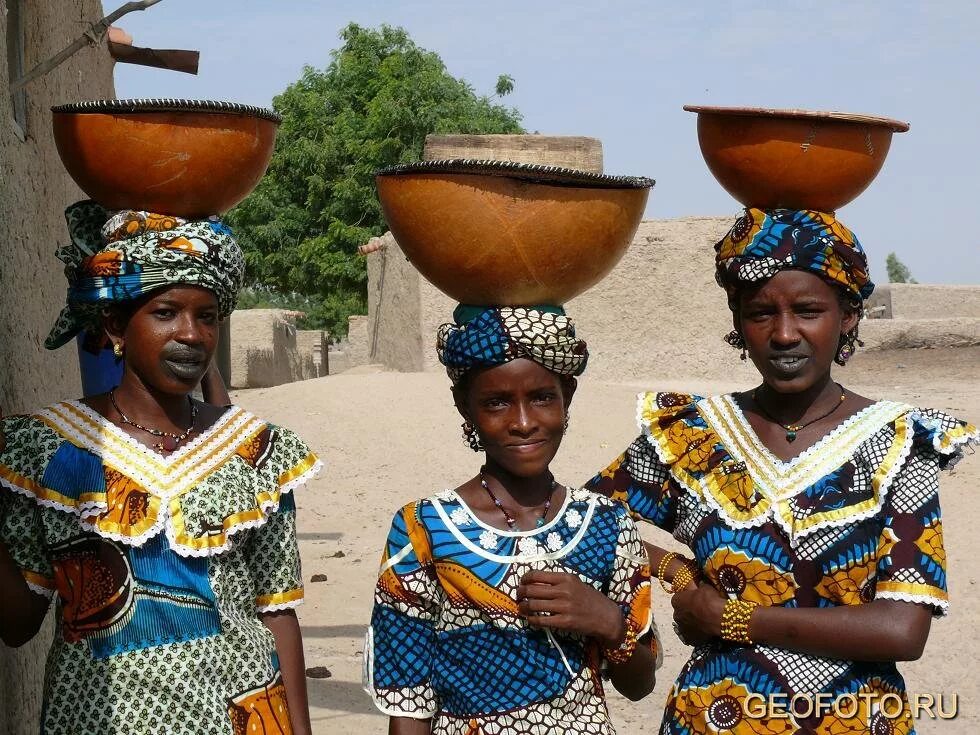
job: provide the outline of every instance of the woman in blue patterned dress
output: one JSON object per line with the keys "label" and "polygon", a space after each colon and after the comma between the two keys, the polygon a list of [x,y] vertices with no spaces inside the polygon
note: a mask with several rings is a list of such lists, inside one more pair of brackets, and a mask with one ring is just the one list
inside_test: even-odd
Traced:
{"label": "woman in blue patterned dress", "polygon": [[871,293],[866,257],[855,237],[831,215],[809,211],[748,209],[717,247],[717,281],[727,289],[735,330],[726,338],[752,360],[763,380],[754,390],[705,398],[669,393],[639,395],[640,437],[590,485],[628,503],[634,515],[657,525],[691,548],[693,560],[654,549],[652,563],[665,585],[673,582],[674,623],[682,639],[695,647],[670,694],[660,732],[665,735],[796,733],[902,735],[915,732],[908,699],[895,662],[920,657],[934,616],[945,615],[948,604],[938,485],[939,472],[959,458],[965,445],[980,440],[976,428],[938,412],[886,400],[870,400],[840,386],[831,376],[832,363],[845,364],[855,349],[863,299]]}
{"label": "woman in blue patterned dress", "polygon": [[124,367],[120,385],[107,394],[55,404],[32,415],[6,417],[0,424],[0,535],[0,639],[17,646],[36,635],[53,600],[58,624],[47,661],[40,731],[52,735],[72,733],[206,735],[297,734],[310,732],[300,629],[293,609],[304,599],[292,491],[316,473],[321,463],[298,437],[235,406],[215,406],[193,400],[191,393],[209,366],[216,345],[218,320],[231,312],[243,277],[243,257],[229,231],[218,221],[190,221],[143,212],[110,213],[91,201],[67,209],[71,244],[61,251],[69,279],[68,304],[47,342],[54,349],[82,330],[108,337]]}
{"label": "woman in blue patterned dress", "polygon": [[612,733],[599,673],[605,660],[614,687],[635,700],[651,692],[658,649],[652,626],[648,561],[636,528],[623,506],[598,494],[559,485],[548,468],[562,440],[577,376],[585,367],[588,352],[564,314],[525,308],[492,308],[467,321],[457,309],[457,324],[442,326],[438,352],[454,384],[453,392],[471,448],[486,452],[486,462],[477,475],[460,486],[408,504],[395,515],[383,558],[365,650],[365,687],[390,720],[390,734],[496,735],[500,733]]}

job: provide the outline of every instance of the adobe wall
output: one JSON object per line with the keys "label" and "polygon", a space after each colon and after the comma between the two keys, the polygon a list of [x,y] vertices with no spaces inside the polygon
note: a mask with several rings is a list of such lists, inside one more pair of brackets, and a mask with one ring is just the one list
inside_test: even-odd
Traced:
{"label": "adobe wall", "polygon": [[876,318],[889,319],[929,319],[961,317],[972,318],[980,318],[980,286],[972,285],[944,285],[889,283],[879,285],[868,300],[867,307]]}
{"label": "adobe wall", "polygon": [[[714,243],[727,231],[733,219],[726,217],[693,217],[641,222],[631,246],[615,269],[592,289],[565,305],[590,349],[589,377],[601,380],[649,382],[650,378],[676,379],[755,378],[755,373],[722,338],[733,328],[725,296],[714,280]],[[374,350],[366,360],[400,371],[441,370],[434,350],[437,326],[450,320],[455,303],[419,276],[388,232],[384,239],[387,248],[368,256],[369,313],[365,320],[370,328],[349,339]],[[891,284],[880,288],[902,318],[864,320],[860,331],[868,349],[970,346],[980,344],[980,310],[974,310],[972,299],[980,293],[980,287]]]}
{"label": "adobe wall", "polygon": [[[67,238],[62,210],[82,196],[62,167],[51,135],[50,105],[114,96],[111,61],[105,48],[85,48],[57,69],[28,85],[26,141],[19,140],[14,130],[9,96],[6,39],[7,5],[0,0],[0,244],[0,408],[7,413],[28,411],[58,400],[80,395],[80,383],[73,345],[52,353],[45,351],[42,344],[62,305],[66,289],[61,263],[54,256],[56,246]],[[0,644],[0,733],[15,735],[38,732],[44,658],[51,638],[48,629],[25,648],[12,651]],[[33,0],[25,3],[25,65],[28,69],[62,49],[84,30],[86,24],[103,16],[99,0]]]}

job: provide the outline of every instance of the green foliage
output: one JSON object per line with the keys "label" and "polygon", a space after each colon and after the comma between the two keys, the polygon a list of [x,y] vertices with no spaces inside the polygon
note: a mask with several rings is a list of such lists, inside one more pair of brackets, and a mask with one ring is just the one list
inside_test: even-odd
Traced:
{"label": "green foliage", "polygon": [[499,75],[495,88],[495,92],[498,97],[506,96],[514,91],[515,81],[510,75]]}
{"label": "green foliage", "polygon": [[892,252],[886,258],[886,268],[889,282],[894,283],[917,283],[917,281],[913,278],[909,269],[906,265],[899,260],[896,253]]}
{"label": "green foliage", "polygon": [[366,265],[355,249],[386,228],[373,183],[374,172],[386,166],[419,160],[427,133],[521,133],[520,116],[516,110],[492,103],[487,96],[478,96],[468,83],[449,74],[438,55],[416,46],[404,30],[385,25],[373,30],[351,23],[339,34],[344,45],[331,53],[331,63],[322,71],[306,66],[300,79],[273,100],[274,107],[283,117],[269,171],[253,193],[227,217],[245,251],[249,281],[269,293],[300,294],[310,299],[307,325],[326,328],[334,335],[346,334],[348,315],[366,312]]}

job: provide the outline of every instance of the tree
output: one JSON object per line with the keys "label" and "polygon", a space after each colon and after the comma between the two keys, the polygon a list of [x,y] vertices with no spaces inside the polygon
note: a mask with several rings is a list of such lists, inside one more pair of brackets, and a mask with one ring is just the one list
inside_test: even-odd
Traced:
{"label": "tree", "polygon": [[892,283],[917,283],[917,281],[913,278],[909,269],[906,265],[899,260],[895,252],[891,252],[886,258],[886,269],[889,281]]}
{"label": "tree", "polygon": [[254,192],[228,216],[245,253],[250,285],[284,294],[298,294],[311,299],[306,325],[327,328],[334,335],[346,334],[348,315],[366,312],[366,266],[355,248],[386,229],[372,177],[379,168],[420,159],[427,133],[521,133],[520,116],[516,110],[492,103],[488,97],[477,95],[468,83],[449,74],[438,55],[417,46],[403,29],[383,25],[377,30],[350,24],[341,32],[342,46],[331,53],[331,61],[324,71],[306,66],[300,79],[275,98],[272,105],[283,118],[269,170]]}

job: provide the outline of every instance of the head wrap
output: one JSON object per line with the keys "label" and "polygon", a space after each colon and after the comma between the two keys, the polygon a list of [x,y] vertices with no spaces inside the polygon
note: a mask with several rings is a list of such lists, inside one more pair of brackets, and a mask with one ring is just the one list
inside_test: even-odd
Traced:
{"label": "head wrap", "polygon": [[138,211],[110,212],[94,201],[82,201],[69,206],[65,213],[71,242],[58,250],[57,257],[65,263],[65,274],[68,281],[67,303],[44,343],[48,349],[57,349],[83,330],[97,330],[102,310],[109,305],[139,298],[157,289],[174,285],[196,285],[211,290],[217,298],[221,318],[227,317],[233,309],[244,278],[244,257],[229,228],[216,219],[190,221],[174,216]]}
{"label": "head wrap", "polygon": [[855,235],[831,214],[809,210],[778,209],[766,211],[749,207],[722,240],[716,246],[716,280],[728,292],[730,305],[741,285],[762,283],[786,268],[807,270],[844,289],[856,298],[863,300],[873,292],[874,286],[869,277],[867,257]]}
{"label": "head wrap", "polygon": [[445,366],[454,385],[471,369],[501,365],[518,358],[530,359],[556,374],[572,376],[580,375],[585,369],[588,358],[586,342],[576,339],[574,325],[562,310],[526,307],[494,307],[484,309],[468,322],[462,316],[466,312],[460,308],[455,311],[456,323],[443,324],[438,330],[437,349],[440,362]]}

